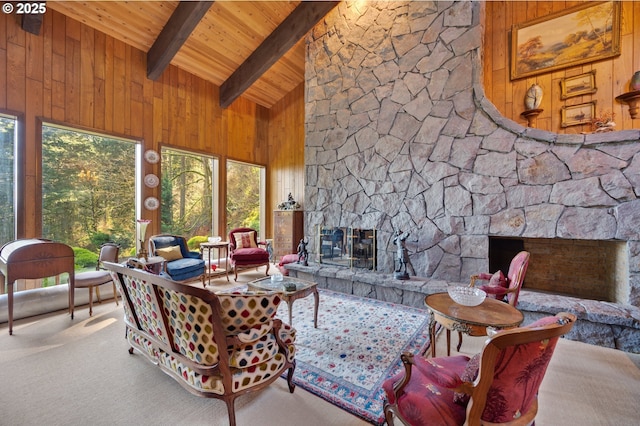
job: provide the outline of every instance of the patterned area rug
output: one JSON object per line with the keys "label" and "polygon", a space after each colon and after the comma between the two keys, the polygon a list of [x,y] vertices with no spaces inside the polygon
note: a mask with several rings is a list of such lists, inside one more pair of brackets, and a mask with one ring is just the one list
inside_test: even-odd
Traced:
{"label": "patterned area rug", "polygon": [[[297,364],[294,376],[295,384],[339,407],[377,425],[384,424],[382,382],[402,369],[400,355],[404,351],[417,353],[429,344],[429,320],[427,311],[366,298],[361,298],[327,290],[320,290],[320,304],[318,314],[318,329],[313,328],[313,296],[294,301],[292,325],[297,329],[296,341],[297,351],[296,358]],[[288,312],[286,303],[281,303],[278,314],[283,321],[288,322]]]}

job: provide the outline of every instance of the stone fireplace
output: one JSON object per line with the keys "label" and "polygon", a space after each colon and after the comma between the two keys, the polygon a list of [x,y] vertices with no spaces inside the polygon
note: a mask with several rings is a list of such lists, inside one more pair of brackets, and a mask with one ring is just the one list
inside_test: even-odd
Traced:
{"label": "stone fireplace", "polygon": [[[593,289],[592,299],[611,300],[620,304],[640,305],[640,141],[640,130],[631,130],[598,134],[557,134],[528,128],[503,117],[485,96],[482,84],[482,2],[343,2],[326,17],[324,26],[315,28],[307,38],[305,145],[306,186],[305,191],[305,234],[317,239],[316,227],[325,224],[377,229],[377,271],[392,272],[394,256],[393,233],[398,230],[411,232],[407,244],[417,276],[436,280],[468,281],[470,274],[493,269],[489,255],[495,238],[519,241],[532,251],[532,269],[525,282],[525,288],[535,281],[540,291],[565,294],[569,291],[545,284],[563,282]],[[575,247],[571,259],[588,252],[595,255],[572,273],[554,262],[556,254],[541,260],[540,255],[549,250],[565,251]],[[611,281],[622,282],[616,289],[599,292],[603,282],[595,280],[603,272],[583,266],[606,262]],[[537,278],[536,269],[548,271]],[[318,247],[318,241],[312,241],[309,247]]]}

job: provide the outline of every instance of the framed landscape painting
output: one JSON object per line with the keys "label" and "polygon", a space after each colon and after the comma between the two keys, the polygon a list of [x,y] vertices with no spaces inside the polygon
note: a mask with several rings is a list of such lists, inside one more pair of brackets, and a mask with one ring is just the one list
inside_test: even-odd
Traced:
{"label": "framed landscape painting", "polygon": [[591,123],[593,118],[595,115],[595,110],[596,102],[594,101],[577,105],[562,107],[561,116],[561,125],[563,128],[575,125],[586,124]]}
{"label": "framed landscape painting", "polygon": [[513,80],[549,72],[564,68],[609,58],[620,54],[620,30],[621,10],[620,3],[615,0],[605,2],[586,2],[578,6],[522,24],[513,25],[511,33],[511,79]]}
{"label": "framed landscape painting", "polygon": [[561,88],[561,100],[576,96],[595,93],[597,89],[595,81],[596,70],[592,70],[592,71],[573,77],[562,78],[560,82]]}

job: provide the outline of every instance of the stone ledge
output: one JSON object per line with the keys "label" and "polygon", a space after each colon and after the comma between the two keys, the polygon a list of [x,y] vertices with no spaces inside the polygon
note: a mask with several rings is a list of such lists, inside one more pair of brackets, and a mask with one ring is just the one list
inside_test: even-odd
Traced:
{"label": "stone ledge", "polygon": [[[552,315],[564,311],[574,313],[579,320],[566,338],[634,353],[640,353],[640,308],[633,306],[530,291],[523,289],[520,293],[518,308],[525,314],[525,324],[547,315]],[[403,281],[394,279],[392,274],[373,272],[362,270],[312,264],[306,267],[299,264],[289,264],[285,267],[290,271],[291,275],[317,282],[319,287],[350,294],[421,308],[425,308],[424,299],[427,295],[445,291],[449,282],[420,277],[413,277],[409,280]]]}

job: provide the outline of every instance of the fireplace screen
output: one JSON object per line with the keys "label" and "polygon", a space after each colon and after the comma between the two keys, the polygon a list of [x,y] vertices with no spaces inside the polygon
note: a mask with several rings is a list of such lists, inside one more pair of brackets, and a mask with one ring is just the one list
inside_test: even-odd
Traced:
{"label": "fireplace screen", "polygon": [[321,263],[354,268],[360,268],[372,270],[376,270],[376,229],[365,229],[346,227],[326,227],[320,226],[319,229],[317,254],[319,254],[319,262]]}

